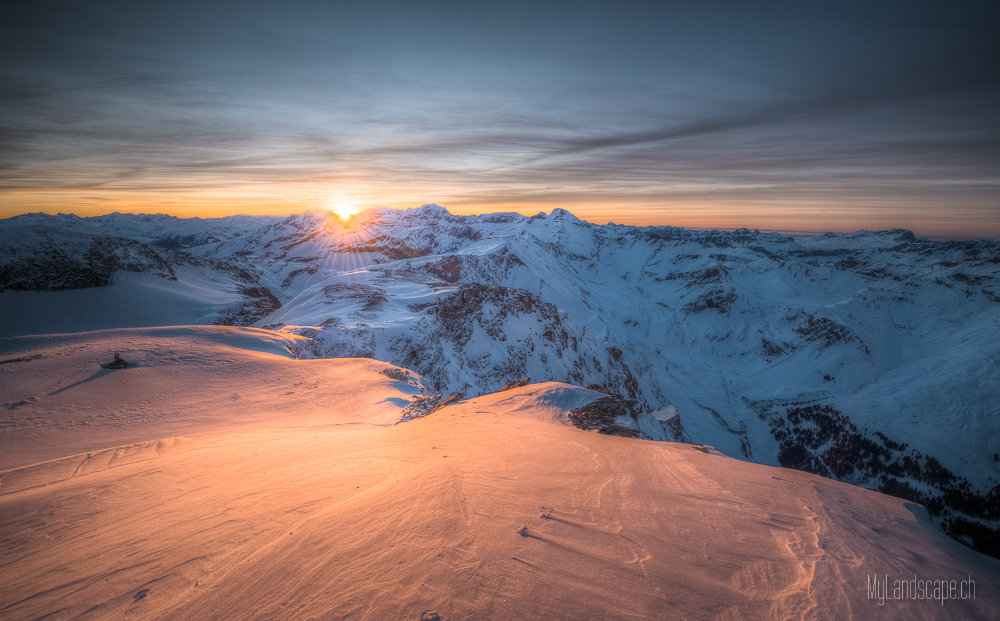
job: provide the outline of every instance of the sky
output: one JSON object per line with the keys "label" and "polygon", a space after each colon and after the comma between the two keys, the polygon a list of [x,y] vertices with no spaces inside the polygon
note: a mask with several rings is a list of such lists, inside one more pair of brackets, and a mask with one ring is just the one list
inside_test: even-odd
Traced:
{"label": "sky", "polygon": [[150,2],[35,2],[6,5],[0,25],[0,218],[27,212],[97,214],[119,211],[208,217],[240,213],[292,213],[312,209],[354,210],[377,206],[408,207],[434,202],[460,214],[512,211],[530,214],[562,207],[591,222],[773,230],[836,231],[903,229],[938,238],[1000,237],[1000,11],[994,2],[575,2],[571,3],[469,2]]}

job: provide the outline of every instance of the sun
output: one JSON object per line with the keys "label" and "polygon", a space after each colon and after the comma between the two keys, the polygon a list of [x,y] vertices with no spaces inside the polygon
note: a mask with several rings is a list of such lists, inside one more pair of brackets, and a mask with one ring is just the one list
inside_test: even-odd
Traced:
{"label": "sun", "polygon": [[339,197],[330,201],[327,208],[341,218],[346,220],[360,211],[357,205],[351,200]]}

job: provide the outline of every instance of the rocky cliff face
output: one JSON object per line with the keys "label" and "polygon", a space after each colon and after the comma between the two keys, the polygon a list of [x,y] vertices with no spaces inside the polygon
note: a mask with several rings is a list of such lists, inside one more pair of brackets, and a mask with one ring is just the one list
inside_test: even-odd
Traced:
{"label": "rocky cliff face", "polygon": [[[409,211],[368,210],[346,224],[332,215],[314,212],[291,217],[186,221],[163,217],[103,216],[103,220],[20,217],[0,222],[0,238],[14,241],[0,255],[2,287],[47,290],[103,284],[102,277],[79,276],[137,270],[156,278],[185,280],[193,265],[241,297],[231,311],[212,310],[212,321],[246,323],[310,337],[296,353],[302,357],[367,356],[413,368],[444,394],[492,392],[521,377],[603,385],[630,404],[636,430],[653,439],[701,441],[739,458],[811,471],[922,501],[948,532],[980,548],[1000,555],[997,539],[1000,462],[993,460],[1000,434],[996,389],[1000,382],[1000,241],[932,242],[899,230],[796,238],[745,230],[729,232],[591,225],[562,210],[530,217],[508,214],[462,217],[432,205]],[[55,251],[62,238],[79,237],[79,249]],[[107,239],[119,240],[94,255],[90,249]]]}

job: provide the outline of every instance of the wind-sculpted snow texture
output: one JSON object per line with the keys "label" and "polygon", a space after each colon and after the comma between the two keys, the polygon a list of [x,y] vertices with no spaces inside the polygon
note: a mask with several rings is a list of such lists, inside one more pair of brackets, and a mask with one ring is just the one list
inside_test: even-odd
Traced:
{"label": "wind-sculpted snow texture", "polygon": [[[110,283],[106,290],[139,291],[137,283],[169,283],[188,300],[179,319],[108,315],[105,326],[88,314],[66,330],[161,322],[250,324],[301,336],[293,352],[300,357],[370,357],[414,369],[443,394],[485,395],[520,377],[604,386],[637,404],[635,426],[649,438],[701,442],[747,460],[802,469],[921,501],[947,532],[981,550],[1000,556],[1000,456],[1000,245],[999,241],[931,242],[901,230],[801,237],[742,230],[727,232],[589,224],[562,210],[530,217],[512,214],[458,217],[435,205],[412,210],[371,209],[345,223],[331,214],[312,212],[298,216],[196,220],[116,214],[99,218],[21,216],[0,222],[0,308],[7,314],[21,308],[49,308],[86,290],[51,291]],[[54,331],[25,317],[7,334]],[[199,303],[191,288],[212,293]]]}

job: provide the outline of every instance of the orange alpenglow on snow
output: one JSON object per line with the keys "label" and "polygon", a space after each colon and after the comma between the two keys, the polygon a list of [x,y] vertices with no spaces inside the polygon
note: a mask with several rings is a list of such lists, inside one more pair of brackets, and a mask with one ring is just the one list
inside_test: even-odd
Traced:
{"label": "orange alpenglow on snow", "polygon": [[[296,360],[297,337],[252,329],[213,327],[110,329],[91,333],[5,339],[0,349],[0,402],[5,403],[0,449],[0,617],[16,619],[56,615],[68,618],[247,618],[252,617],[400,619],[819,618],[988,618],[1000,604],[1000,562],[967,549],[930,525],[921,506],[807,473],[737,461],[691,445],[612,437],[573,428],[567,413],[604,395],[565,384],[543,382],[455,403],[422,418],[395,424],[421,390],[421,377],[369,359]],[[901,601],[891,599],[893,580],[967,580],[974,580],[975,600]],[[99,368],[110,349],[133,363],[114,373]],[[878,601],[872,578],[889,581],[889,598]]]}

